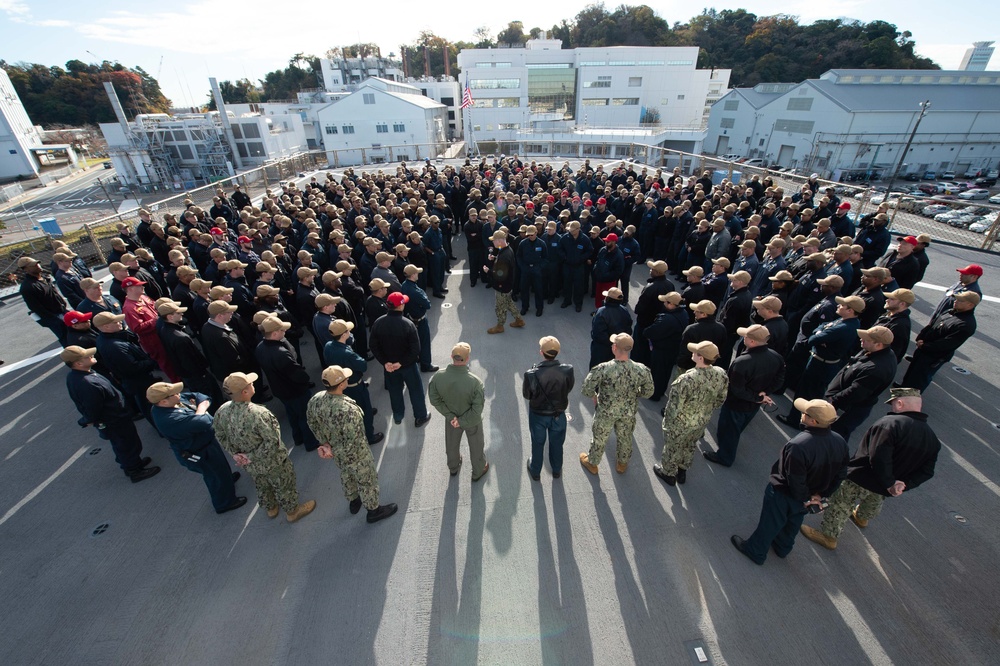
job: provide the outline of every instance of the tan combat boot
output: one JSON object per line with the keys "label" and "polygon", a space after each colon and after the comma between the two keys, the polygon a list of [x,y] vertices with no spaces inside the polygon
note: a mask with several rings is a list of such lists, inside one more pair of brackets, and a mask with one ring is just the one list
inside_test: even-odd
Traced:
{"label": "tan combat boot", "polygon": [[580,452],[579,459],[582,466],[593,475],[599,475],[599,468],[589,462],[588,453],[584,452]]}
{"label": "tan combat boot", "polygon": [[315,500],[310,500],[304,503],[300,503],[293,512],[287,514],[286,518],[289,523],[295,522],[312,512],[315,508],[316,504]]}
{"label": "tan combat boot", "polygon": [[525,322],[523,318],[519,317],[509,325],[513,328],[520,328],[525,326]]}
{"label": "tan combat boot", "polygon": [[830,550],[835,550],[837,546],[837,539],[833,537],[828,536],[820,531],[803,524],[800,528],[801,533],[810,540]]}
{"label": "tan combat boot", "polygon": [[267,509],[267,516],[272,519],[278,516],[280,511],[280,507],[276,505],[276,506]]}
{"label": "tan combat boot", "polygon": [[857,512],[858,508],[856,506],[852,511],[851,515],[851,519],[858,527],[863,529],[867,527],[869,523],[869,520],[862,519],[858,516]]}
{"label": "tan combat boot", "polygon": [[622,474],[626,472],[628,465],[628,463],[624,463],[618,462],[616,464],[616,469],[617,473]]}
{"label": "tan combat boot", "polygon": [[504,327],[501,323],[489,329],[487,331],[488,334],[498,334],[504,332]]}

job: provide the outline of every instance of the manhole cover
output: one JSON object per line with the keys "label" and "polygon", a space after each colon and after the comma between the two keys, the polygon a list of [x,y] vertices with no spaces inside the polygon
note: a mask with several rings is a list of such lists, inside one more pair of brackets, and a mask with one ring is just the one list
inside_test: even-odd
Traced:
{"label": "manhole cover", "polygon": [[448,302],[444,302],[446,303],[442,303],[442,308],[449,308],[453,307],[453,304]]}
{"label": "manhole cover", "polygon": [[91,537],[98,537],[104,534],[110,527],[110,523],[105,522],[98,525],[93,529],[91,533]]}
{"label": "manhole cover", "polygon": [[956,512],[950,512],[951,517],[960,524],[964,525],[968,523],[968,519],[961,515]]}
{"label": "manhole cover", "polygon": [[100,447],[95,447],[88,452],[88,455],[94,456],[100,453],[101,449]]}
{"label": "manhole cover", "polygon": [[959,374],[966,375],[970,375],[971,373],[970,371],[964,368],[957,366],[953,366],[953,370]]}

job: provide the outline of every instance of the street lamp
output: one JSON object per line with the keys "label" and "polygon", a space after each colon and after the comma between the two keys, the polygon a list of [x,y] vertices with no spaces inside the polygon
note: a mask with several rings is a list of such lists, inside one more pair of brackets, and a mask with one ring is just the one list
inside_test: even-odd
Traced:
{"label": "street lamp", "polygon": [[907,141],[901,153],[897,164],[889,181],[886,191],[887,194],[892,191],[892,186],[897,178],[906,158],[920,123],[923,118],[926,114],[931,105],[929,100],[919,103],[921,110],[915,121],[913,128]]}

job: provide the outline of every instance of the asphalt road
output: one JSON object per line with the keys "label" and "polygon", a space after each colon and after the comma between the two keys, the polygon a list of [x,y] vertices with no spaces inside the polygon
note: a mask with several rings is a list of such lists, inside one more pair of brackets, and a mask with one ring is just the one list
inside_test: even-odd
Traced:
{"label": "asphalt road", "polygon": [[[379,372],[372,376],[373,399],[387,440],[374,448],[383,500],[399,503],[399,514],[374,526],[349,513],[334,463],[293,449],[301,497],[319,501],[315,512],[293,526],[255,510],[253,484],[244,477],[237,489],[252,499],[245,508],[220,516],[212,511],[202,480],[176,463],[164,442],[140,422],[146,452],[164,471],[149,481],[133,486],[118,472],[108,445],[76,424],[77,415],[65,392],[65,368],[55,359],[17,364],[52,347],[49,334],[30,321],[17,298],[0,309],[5,365],[0,372],[0,597],[5,599],[0,664],[687,664],[701,645],[712,664],[994,664],[1000,662],[1000,624],[997,613],[1000,489],[997,299],[986,300],[979,308],[979,332],[959,353],[939,374],[926,395],[925,412],[945,445],[933,480],[887,505],[865,532],[849,523],[833,553],[800,538],[790,556],[758,567],[731,549],[729,535],[753,530],[770,466],[790,433],[764,414],[745,433],[737,464],[728,470],[714,467],[697,457],[686,485],[669,489],[651,473],[662,447],[659,405],[643,402],[631,467],[620,477],[607,462],[596,479],[580,469],[574,457],[588,446],[593,407],[578,392],[573,399],[563,478],[553,481],[547,463],[540,484],[529,479],[523,465],[530,449],[520,385],[542,335],[554,333],[563,341],[562,359],[575,365],[580,384],[588,357],[590,317],[550,306],[523,329],[487,337],[493,314],[492,293],[469,285],[461,261],[449,279],[450,297],[432,314],[433,358],[442,366],[455,340],[472,343],[472,370],[485,381],[488,476],[472,485],[467,463],[458,477],[449,479],[443,448],[444,419],[438,414],[422,429],[413,429],[411,410],[402,426],[392,426]],[[955,280],[954,268],[974,260],[986,267],[985,290],[992,292],[1000,257],[932,246],[927,284],[942,287]],[[921,285],[913,318],[924,324],[941,291]],[[310,344],[302,346],[316,380],[320,370]],[[646,271],[635,270],[633,302]],[[714,422],[701,446],[713,445]],[[287,427],[281,405],[269,404]]]}

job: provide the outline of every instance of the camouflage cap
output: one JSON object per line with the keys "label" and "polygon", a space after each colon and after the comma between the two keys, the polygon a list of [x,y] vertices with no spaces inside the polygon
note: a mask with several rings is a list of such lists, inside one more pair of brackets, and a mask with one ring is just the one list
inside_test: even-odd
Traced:
{"label": "camouflage cap", "polygon": [[890,389],[890,395],[889,399],[885,401],[885,404],[890,404],[896,399],[908,397],[921,397],[921,391],[915,388],[899,387]]}

